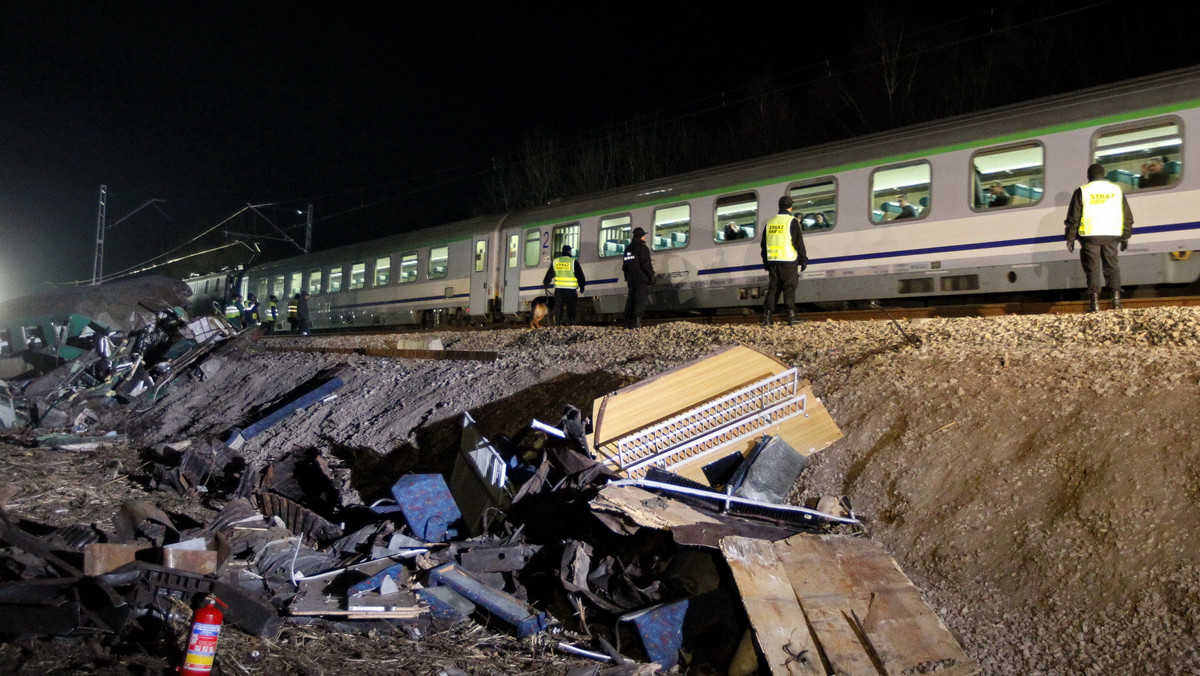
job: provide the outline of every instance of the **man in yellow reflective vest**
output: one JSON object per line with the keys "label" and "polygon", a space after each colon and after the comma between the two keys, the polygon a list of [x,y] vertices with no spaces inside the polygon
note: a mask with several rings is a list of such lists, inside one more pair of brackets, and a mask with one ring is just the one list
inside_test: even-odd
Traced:
{"label": "man in yellow reflective vest", "polygon": [[266,325],[266,334],[270,336],[274,334],[278,317],[278,298],[274,295],[270,295],[268,305],[263,315]]}
{"label": "man in yellow reflective vest", "polygon": [[298,331],[298,326],[299,322],[298,317],[298,306],[300,298],[300,294],[296,293],[293,298],[289,303],[287,307],[287,320],[289,324],[290,332],[294,333]]}
{"label": "man in yellow reflective vest", "polygon": [[1089,305],[1088,312],[1097,312],[1099,308],[1099,296],[1103,280],[1112,292],[1112,309],[1121,309],[1121,283],[1117,252],[1127,249],[1134,221],[1130,208],[1120,186],[1105,179],[1105,168],[1099,164],[1092,164],[1087,171],[1088,183],[1074,190],[1064,223],[1068,252],[1074,252],[1076,239],[1081,242],[1081,263],[1086,276]]}
{"label": "man in yellow reflective vest", "polygon": [[800,271],[806,269],[808,261],[799,220],[792,215],[793,199],[787,194],[778,199],[779,212],[766,223],[761,244],[761,254],[764,266],[768,273],[768,286],[763,308],[763,326],[771,325],[777,297],[781,292],[787,311],[787,324],[795,324],[795,295]]}
{"label": "man in yellow reflective vest", "polygon": [[586,279],[579,261],[572,257],[572,248],[568,245],[563,245],[560,256],[552,260],[543,280],[543,287],[548,291],[553,282],[555,301],[555,319],[557,325],[573,325],[576,321],[576,307],[578,295],[583,293],[586,285]]}
{"label": "man in yellow reflective vest", "polygon": [[225,317],[230,324],[236,329],[240,330],[243,328],[242,315],[243,304],[240,295],[236,294],[226,302],[225,309]]}

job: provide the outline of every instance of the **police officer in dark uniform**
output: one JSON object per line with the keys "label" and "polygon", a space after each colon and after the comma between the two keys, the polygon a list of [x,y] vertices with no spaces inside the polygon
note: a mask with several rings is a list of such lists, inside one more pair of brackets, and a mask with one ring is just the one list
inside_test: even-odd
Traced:
{"label": "police officer in dark uniform", "polygon": [[548,291],[553,282],[555,298],[555,319],[557,325],[573,325],[576,321],[576,307],[578,295],[584,292],[586,281],[582,268],[578,260],[572,257],[572,248],[568,245],[562,245],[561,255],[553,260],[543,280],[543,287]]}
{"label": "police officer in dark uniform", "polygon": [[624,277],[628,287],[628,294],[624,312],[625,328],[630,329],[640,328],[648,297],[648,286],[655,284],[655,273],[652,265],[650,251],[644,240],[646,232],[643,228],[637,227],[632,232],[632,239],[625,247],[622,266]]}
{"label": "police officer in dark uniform", "polygon": [[1089,312],[1098,312],[1102,278],[1112,292],[1112,309],[1121,309],[1120,271],[1118,261],[1118,251],[1126,251],[1132,232],[1133,216],[1120,186],[1105,179],[1105,168],[1099,164],[1091,164],[1087,171],[1088,183],[1074,190],[1064,224],[1068,251],[1073,252],[1077,238],[1082,243],[1080,259],[1086,276],[1089,301]]}
{"label": "police officer in dark uniform", "polygon": [[795,324],[795,292],[798,284],[799,272],[806,269],[808,261],[799,220],[792,215],[793,199],[785,194],[778,200],[779,212],[766,223],[761,244],[761,254],[764,266],[768,274],[768,286],[763,308],[763,326],[771,325],[777,297],[781,291],[787,308],[787,324]]}

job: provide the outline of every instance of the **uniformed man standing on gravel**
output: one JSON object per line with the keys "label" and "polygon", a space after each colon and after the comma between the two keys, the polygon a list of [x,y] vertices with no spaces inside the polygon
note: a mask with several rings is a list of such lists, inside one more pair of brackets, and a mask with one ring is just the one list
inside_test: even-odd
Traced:
{"label": "uniformed man standing on gravel", "polygon": [[761,254],[764,266],[768,273],[768,286],[763,308],[763,326],[770,326],[778,295],[781,291],[787,308],[787,324],[795,324],[795,292],[798,284],[799,272],[806,269],[808,261],[799,220],[792,215],[793,199],[785,194],[778,200],[779,212],[766,223],[761,244]]}
{"label": "uniformed man standing on gravel", "polygon": [[1081,263],[1086,276],[1089,305],[1088,312],[1097,312],[1099,308],[1099,295],[1104,280],[1112,293],[1112,309],[1121,309],[1121,283],[1117,251],[1126,251],[1134,222],[1130,208],[1120,186],[1105,179],[1105,168],[1099,164],[1092,164],[1087,171],[1088,183],[1074,190],[1065,222],[1065,235],[1068,251],[1074,252],[1076,238],[1081,241]]}
{"label": "uniformed man standing on gravel", "polygon": [[625,247],[622,264],[622,270],[628,289],[628,293],[624,313],[625,329],[640,328],[649,294],[649,286],[653,285],[656,279],[649,250],[644,240],[646,233],[643,228],[637,227],[632,232],[630,241]]}
{"label": "uniformed man standing on gravel", "polygon": [[543,285],[547,290],[553,282],[555,299],[555,319],[557,325],[573,325],[576,321],[576,306],[578,295],[584,292],[586,281],[582,268],[578,260],[572,257],[572,247],[563,244],[560,257],[553,259],[543,281]]}

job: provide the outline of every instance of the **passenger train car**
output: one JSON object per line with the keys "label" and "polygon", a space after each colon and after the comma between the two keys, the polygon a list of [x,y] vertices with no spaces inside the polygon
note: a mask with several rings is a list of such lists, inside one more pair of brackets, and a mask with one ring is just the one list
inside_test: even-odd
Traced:
{"label": "passenger train car", "polygon": [[[491,319],[521,314],[542,291],[542,277],[563,243],[573,246],[588,279],[585,296],[596,319],[621,313],[626,291],[621,272],[622,253],[634,227],[644,227],[658,277],[649,307],[650,312],[757,310],[767,280],[759,258],[762,227],[783,194],[791,195],[803,224],[810,263],[797,292],[797,303],[814,304],[1080,290],[1086,285],[1078,258],[1064,246],[1063,221],[1072,191],[1085,182],[1087,165],[1099,161],[1126,191],[1135,219],[1134,235],[1120,262],[1125,287],[1194,283],[1200,276],[1200,225],[1190,212],[1200,200],[1200,177],[1184,170],[1200,161],[1187,130],[1200,128],[1200,67],[781,154],[520,211],[447,224],[252,267],[244,277],[242,291],[285,299],[307,289],[314,328]],[[901,199],[912,205],[913,217],[902,217]]]}

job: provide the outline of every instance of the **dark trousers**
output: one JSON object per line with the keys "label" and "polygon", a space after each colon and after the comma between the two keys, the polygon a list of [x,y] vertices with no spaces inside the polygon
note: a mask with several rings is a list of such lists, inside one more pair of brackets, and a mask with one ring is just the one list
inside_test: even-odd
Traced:
{"label": "dark trousers", "polygon": [[1099,294],[1105,280],[1110,291],[1120,290],[1121,282],[1118,260],[1120,238],[1115,236],[1092,236],[1079,238],[1081,245],[1080,258],[1087,280],[1087,294]]}
{"label": "dark trousers", "polygon": [[628,294],[624,312],[625,328],[630,329],[640,326],[640,322],[644,314],[648,299],[648,286],[644,284],[637,285],[633,284],[628,284]]}
{"label": "dark trousers", "polygon": [[769,314],[773,313],[776,305],[777,296],[782,293],[784,305],[788,309],[794,309],[795,301],[795,294],[798,284],[798,265],[795,261],[786,262],[770,262],[765,265],[768,272],[768,282],[767,293],[764,299],[764,313]]}
{"label": "dark trousers", "polygon": [[576,289],[561,289],[555,288],[555,320],[557,325],[573,325],[576,321],[576,308],[578,295]]}
{"label": "dark trousers", "polygon": [[308,318],[304,316],[300,316],[298,319],[298,330],[301,334],[305,334],[309,333],[310,329],[310,324]]}

